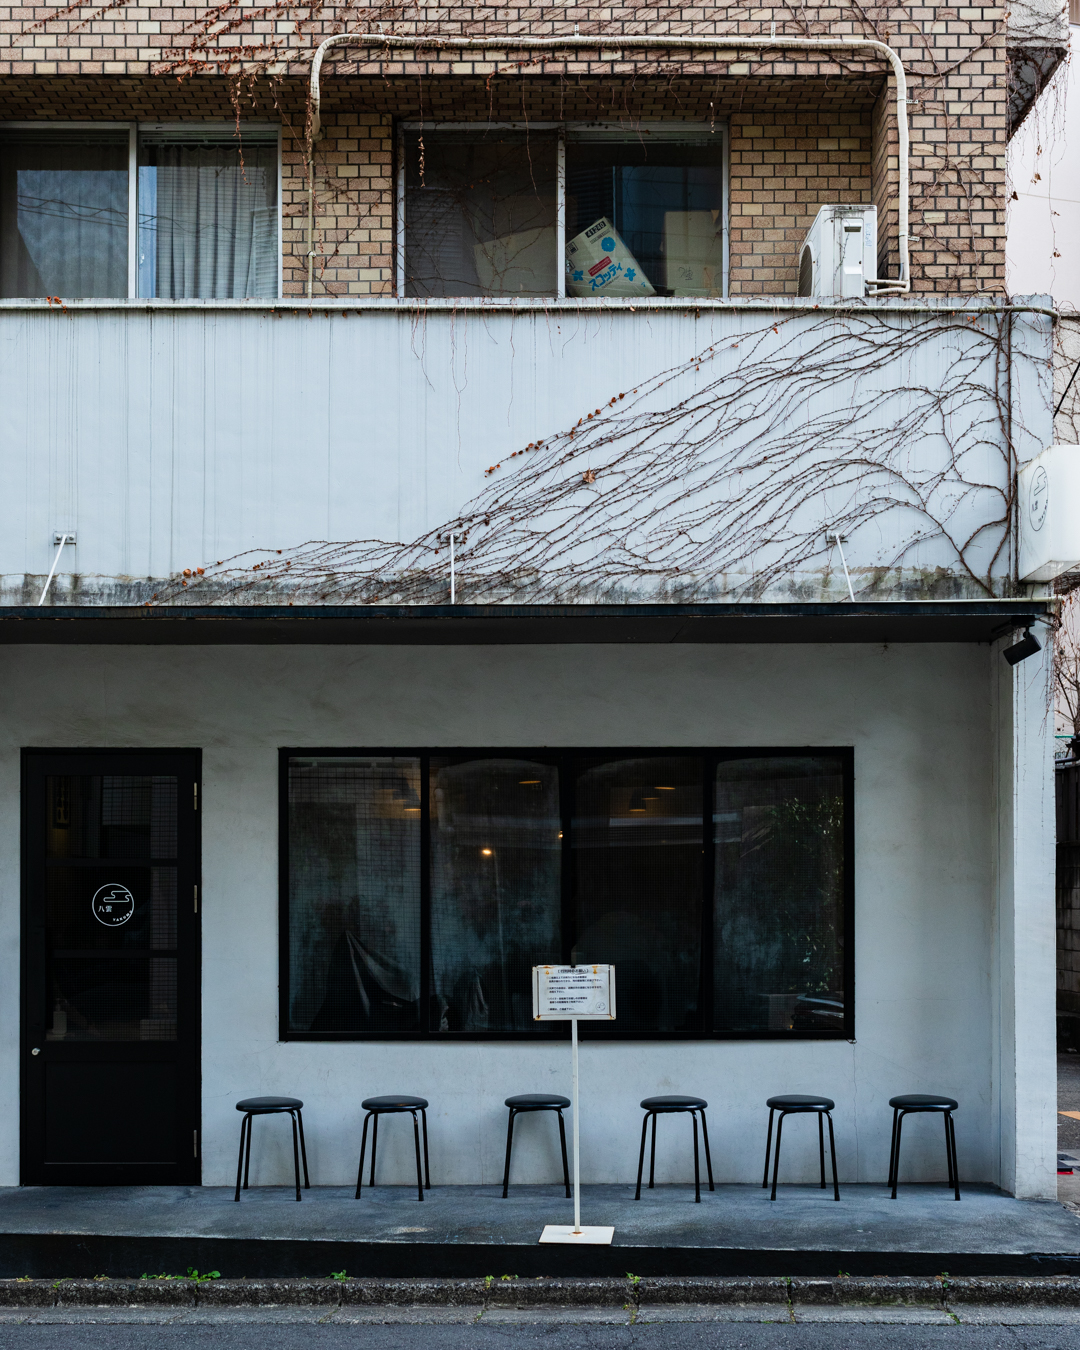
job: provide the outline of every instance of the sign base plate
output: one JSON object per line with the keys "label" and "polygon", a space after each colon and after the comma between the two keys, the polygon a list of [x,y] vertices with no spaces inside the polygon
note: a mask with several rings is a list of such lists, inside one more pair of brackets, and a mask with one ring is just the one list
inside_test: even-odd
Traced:
{"label": "sign base plate", "polygon": [[548,1243],[582,1245],[609,1245],[613,1242],[614,1226],[582,1226],[579,1232],[575,1233],[572,1225],[546,1225],[539,1239],[539,1243]]}

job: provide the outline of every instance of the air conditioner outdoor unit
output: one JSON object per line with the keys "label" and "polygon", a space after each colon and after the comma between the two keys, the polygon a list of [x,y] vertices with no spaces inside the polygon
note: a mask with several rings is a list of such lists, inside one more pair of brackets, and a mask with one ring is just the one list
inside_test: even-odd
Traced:
{"label": "air conditioner outdoor unit", "polygon": [[877,215],[875,206],[822,205],[806,236],[800,253],[798,296],[856,298],[866,296],[866,283],[877,277]]}
{"label": "air conditioner outdoor unit", "polygon": [[1019,579],[1026,583],[1047,582],[1080,566],[1080,446],[1068,444],[1052,445],[1023,467],[1018,474]]}

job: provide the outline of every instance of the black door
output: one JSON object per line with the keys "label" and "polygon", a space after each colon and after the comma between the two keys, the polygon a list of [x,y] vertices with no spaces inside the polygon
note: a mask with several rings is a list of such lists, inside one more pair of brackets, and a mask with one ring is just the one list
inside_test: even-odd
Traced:
{"label": "black door", "polygon": [[199,887],[198,751],[60,752],[26,751],[23,778],[23,887],[22,1184],[198,1184],[200,1179]]}

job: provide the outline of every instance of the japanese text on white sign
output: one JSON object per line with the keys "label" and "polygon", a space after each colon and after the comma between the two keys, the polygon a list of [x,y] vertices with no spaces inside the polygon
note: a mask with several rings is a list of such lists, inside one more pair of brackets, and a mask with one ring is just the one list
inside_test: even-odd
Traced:
{"label": "japanese text on white sign", "polygon": [[615,1020],[615,978],[613,965],[551,965],[533,967],[533,1020],[566,1020],[574,1018],[601,1020]]}

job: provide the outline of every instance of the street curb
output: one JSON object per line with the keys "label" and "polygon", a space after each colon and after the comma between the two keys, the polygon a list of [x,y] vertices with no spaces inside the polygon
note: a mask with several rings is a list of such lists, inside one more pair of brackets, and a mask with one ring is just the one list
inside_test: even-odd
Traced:
{"label": "street curb", "polygon": [[1080,1307],[1080,1276],[1033,1278],[951,1277],[944,1273],[940,1277],[732,1278],[727,1277],[523,1278],[506,1276],[469,1279],[364,1279],[248,1279],[157,1277],[134,1279],[0,1279],[0,1307],[300,1307],[377,1306],[510,1308],[639,1307],[702,1305],[920,1306],[946,1310],[952,1305]]}

